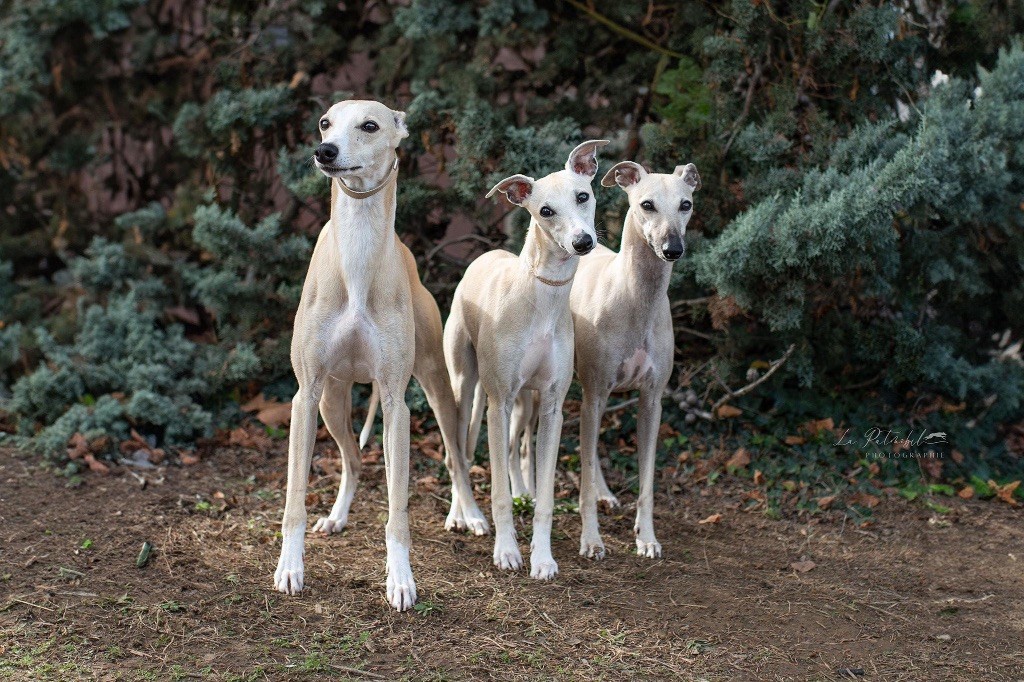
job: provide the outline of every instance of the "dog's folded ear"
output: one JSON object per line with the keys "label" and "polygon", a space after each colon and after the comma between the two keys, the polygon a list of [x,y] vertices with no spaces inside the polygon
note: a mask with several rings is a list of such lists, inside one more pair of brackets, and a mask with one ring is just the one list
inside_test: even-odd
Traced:
{"label": "dog's folded ear", "polygon": [[702,185],[700,177],[696,167],[692,162],[687,164],[677,166],[674,171],[674,175],[681,177],[685,183],[689,185],[695,190],[701,189]]}
{"label": "dog's folded ear", "polygon": [[504,179],[498,183],[487,193],[486,198],[491,198],[496,192],[500,192],[504,193],[509,201],[514,204],[521,206],[526,199],[531,194],[533,189],[534,179],[520,174],[517,174]]}
{"label": "dog's folded ear", "polygon": [[597,155],[597,149],[608,144],[609,140],[589,140],[578,145],[570,154],[565,166],[566,169],[577,174],[593,177],[597,172],[598,168]]}
{"label": "dog's folded ear", "polygon": [[639,182],[647,173],[646,169],[639,164],[632,161],[621,161],[613,166],[606,174],[601,181],[601,185],[605,187],[610,187],[617,185],[624,189]]}
{"label": "dog's folded ear", "polygon": [[406,113],[403,111],[392,111],[394,117],[394,121],[397,132],[398,130],[399,139],[403,139],[409,136],[409,132],[405,121],[406,117]]}

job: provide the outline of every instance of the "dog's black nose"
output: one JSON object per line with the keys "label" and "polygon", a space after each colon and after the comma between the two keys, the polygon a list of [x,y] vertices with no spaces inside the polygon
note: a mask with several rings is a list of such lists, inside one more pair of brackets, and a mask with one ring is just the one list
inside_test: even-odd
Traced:
{"label": "dog's black nose", "polygon": [[667,243],[663,246],[663,254],[667,261],[676,261],[684,254],[685,248],[681,242],[677,244]]}
{"label": "dog's black nose", "polygon": [[579,256],[590,252],[594,246],[594,240],[589,234],[583,233],[573,238],[572,245]]}
{"label": "dog's black nose", "polygon": [[329,163],[334,161],[338,155],[338,149],[335,145],[328,143],[321,143],[316,149],[314,153],[316,160],[322,163]]}

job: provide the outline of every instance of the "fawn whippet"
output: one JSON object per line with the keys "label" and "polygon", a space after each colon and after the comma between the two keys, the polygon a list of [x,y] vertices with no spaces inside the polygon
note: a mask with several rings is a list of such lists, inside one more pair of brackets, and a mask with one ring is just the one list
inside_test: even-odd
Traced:
{"label": "fawn whippet", "polygon": [[410,415],[404,396],[411,375],[418,379],[434,412],[443,436],[454,492],[449,527],[455,518],[477,534],[487,533],[487,523],[473,499],[465,461],[456,435],[457,411],[443,356],[441,320],[437,304],[419,280],[414,259],[394,231],[399,141],[408,135],[403,114],[374,101],[346,101],[333,105],[318,123],[323,138],[314,155],[315,167],[332,179],[331,216],[317,239],[295,319],[291,358],[299,387],[292,403],[286,502],[282,527],[283,545],[275,576],[275,588],[290,595],[302,590],[306,492],[319,410],[342,455],[342,475],[338,497],[329,514],[316,522],[313,531],[338,532],[345,526],[358,478],[361,459],[351,426],[351,384],[374,382],[383,408],[383,445],[389,505],[386,533],[387,601],[398,610],[408,609],[416,602],[416,589],[409,561],[408,483],[409,473]]}
{"label": "fawn whippet", "polygon": [[503,192],[511,203],[528,209],[532,221],[520,256],[501,250],[491,251],[474,260],[455,292],[451,313],[444,329],[444,350],[459,410],[459,449],[469,453],[469,435],[474,397],[478,381],[488,400],[489,447],[491,470],[492,517],[495,528],[494,564],[502,569],[518,569],[523,564],[513,523],[508,467],[509,420],[516,397],[522,388],[539,390],[537,462],[537,490],[531,547],[531,577],[550,580],[559,572],[550,548],[555,463],[561,432],[563,402],[573,375],[573,330],[569,307],[569,291],[581,256],[591,251],[597,242],[594,225],[595,203],[590,185],[598,169],[596,151],[608,141],[587,141],[572,151],[564,169],[537,180],[517,174],[499,182],[487,195]]}
{"label": "fawn whippet", "polygon": [[575,334],[576,371],[583,390],[580,431],[581,467],[580,511],[582,519],[581,555],[601,559],[605,552],[597,520],[597,501],[603,482],[596,453],[602,417],[611,392],[638,390],[637,445],[640,489],[634,528],[638,555],[654,558],[662,555],[653,527],[653,485],[657,438],[661,420],[661,400],[673,369],[674,339],[668,289],[673,262],[684,256],[684,232],[693,212],[693,193],[702,185],[695,165],[678,166],[672,174],[649,173],[637,163],[625,160],[612,167],[602,180],[603,187],[617,185],[627,193],[629,201],[618,254],[602,246],[581,264],[571,294],[570,304]]}

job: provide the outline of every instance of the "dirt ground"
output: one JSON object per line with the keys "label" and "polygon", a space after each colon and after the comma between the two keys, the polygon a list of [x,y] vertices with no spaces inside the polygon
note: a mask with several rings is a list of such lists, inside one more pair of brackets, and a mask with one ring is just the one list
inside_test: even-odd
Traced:
{"label": "dirt ground", "polygon": [[[0,678],[18,680],[318,679],[799,680],[1024,680],[1024,517],[1005,504],[955,500],[951,513],[938,517],[923,506],[891,498],[876,508],[872,526],[861,528],[839,512],[800,521],[737,511],[745,483],[736,479],[710,488],[659,485],[655,523],[666,557],[653,561],[632,555],[632,495],[623,493],[624,509],[602,513],[601,525],[611,555],[600,564],[578,557],[579,519],[570,509],[556,516],[554,552],[562,573],[551,583],[532,581],[526,571],[499,574],[491,565],[491,539],[445,533],[447,486],[418,483],[411,500],[414,538],[413,564],[421,600],[416,611],[395,614],[384,602],[382,466],[368,465],[344,534],[307,538],[306,591],[298,598],[271,591],[278,550],[285,455],[277,445],[269,454],[228,448],[195,464],[137,471],[147,484],[123,470],[111,475],[87,474],[81,488],[68,489],[64,478],[35,466],[36,458],[0,450]],[[311,485],[312,520],[326,511],[334,496],[335,478],[321,469]],[[437,463],[415,455],[415,479],[437,469]],[[147,539],[156,548],[145,568],[135,567],[140,548]],[[477,475],[478,499],[485,501],[485,476]],[[716,525],[697,523],[716,512],[724,516]],[[528,532],[520,532],[526,556]]]}

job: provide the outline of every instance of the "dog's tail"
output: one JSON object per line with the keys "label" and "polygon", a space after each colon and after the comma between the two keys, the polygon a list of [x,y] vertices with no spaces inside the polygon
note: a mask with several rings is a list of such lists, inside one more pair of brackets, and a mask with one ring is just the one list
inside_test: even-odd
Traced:
{"label": "dog's tail", "polygon": [[359,442],[359,449],[364,448],[372,436],[374,423],[379,403],[379,391],[377,383],[373,383],[372,390],[368,405],[367,416],[360,433]]}
{"label": "dog's tail", "polygon": [[465,456],[471,464],[473,462],[479,438],[482,423],[487,407],[487,398],[481,383],[478,381],[475,388],[472,414],[465,451]]}

